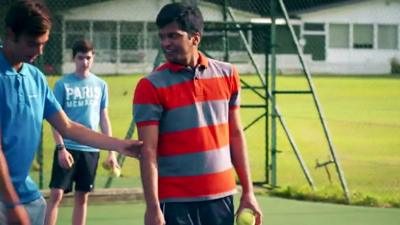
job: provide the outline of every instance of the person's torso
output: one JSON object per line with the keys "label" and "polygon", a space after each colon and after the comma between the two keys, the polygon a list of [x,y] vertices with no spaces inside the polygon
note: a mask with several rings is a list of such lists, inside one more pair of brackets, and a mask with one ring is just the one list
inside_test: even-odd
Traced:
{"label": "person's torso", "polygon": [[34,66],[24,63],[19,73],[12,67],[0,52],[0,105],[2,138],[2,146],[8,165],[11,178],[16,190],[22,201],[28,201],[33,200],[38,197],[37,187],[29,177],[29,171],[36,152],[39,146],[42,130],[42,122],[44,118],[47,118],[60,109],[60,107],[54,97],[42,73]]}
{"label": "person's torso", "polygon": [[157,90],[163,110],[159,123],[158,162],[159,174],[159,194],[161,201],[197,201],[213,199],[228,196],[235,192],[235,184],[230,156],[229,137],[229,103],[232,96],[232,71],[229,64],[210,60],[208,68],[198,68],[194,70],[186,68],[178,72],[166,69],[155,73],[147,77]]}
{"label": "person's torso", "polygon": [[[100,113],[102,109],[106,108],[108,103],[107,86],[103,80],[92,74],[85,78],[81,78],[73,73],[64,75],[58,82],[57,80],[54,90],[57,99],[60,103],[65,112],[70,119],[83,125],[92,130],[97,131],[99,127],[100,117]],[[78,143],[69,139],[64,139],[64,143],[67,148],[76,150],[87,151],[98,151],[98,149]]]}

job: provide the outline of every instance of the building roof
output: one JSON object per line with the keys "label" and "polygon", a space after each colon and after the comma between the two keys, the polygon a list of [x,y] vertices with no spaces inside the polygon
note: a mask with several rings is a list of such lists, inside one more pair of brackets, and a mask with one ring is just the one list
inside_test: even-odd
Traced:
{"label": "building roof", "polygon": [[301,20],[309,22],[317,22],[352,23],[367,23],[372,24],[376,23],[383,24],[398,24],[400,20],[400,0],[352,0],[347,2],[337,3],[322,7],[317,7],[305,10],[291,12],[301,18]]}
{"label": "building roof", "polygon": [[[111,1],[106,1],[69,9],[61,13],[65,20],[78,20],[121,21],[155,21],[156,16],[163,5],[171,2],[168,0],[115,0]],[[223,21],[222,7],[218,5],[209,2],[199,1],[198,5],[203,14],[205,21]],[[249,22],[251,18],[256,18],[261,17],[256,14],[240,10],[233,10],[237,20],[243,22]]]}

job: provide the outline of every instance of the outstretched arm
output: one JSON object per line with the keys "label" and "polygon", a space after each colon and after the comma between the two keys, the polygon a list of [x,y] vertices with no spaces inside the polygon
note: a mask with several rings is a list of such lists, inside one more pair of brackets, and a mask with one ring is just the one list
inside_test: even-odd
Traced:
{"label": "outstretched arm", "polygon": [[241,125],[239,109],[234,109],[229,111],[229,117],[230,141],[232,160],[234,166],[239,179],[242,186],[242,195],[238,212],[245,208],[249,208],[255,213],[256,219],[256,224],[258,225],[262,224],[262,213],[259,207],[254,194],[250,171],[248,158],[247,153],[247,148],[243,130]]}
{"label": "outstretched arm", "polygon": [[48,120],[51,125],[64,137],[78,142],[87,145],[102,149],[118,151],[122,154],[132,157],[138,157],[142,146],[142,142],[138,141],[130,140],[122,140],[115,138],[93,131],[78,123],[71,121],[67,116],[63,110],[61,110],[53,114]]}

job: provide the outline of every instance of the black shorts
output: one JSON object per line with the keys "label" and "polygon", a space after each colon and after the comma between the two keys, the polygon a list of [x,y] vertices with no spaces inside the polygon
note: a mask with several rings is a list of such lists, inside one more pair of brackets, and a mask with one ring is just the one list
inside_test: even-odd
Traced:
{"label": "black shorts", "polygon": [[234,225],[234,212],[233,197],[231,196],[220,198],[220,199],[204,201],[194,202],[173,202],[161,203],[160,206],[163,213],[167,225]]}
{"label": "black shorts", "polygon": [[58,152],[60,151],[55,150],[53,159],[53,163],[51,180],[49,186],[50,188],[54,188],[63,189],[65,193],[71,192],[73,187],[73,183],[75,182],[75,191],[88,192],[92,191],[94,187],[94,182],[96,174],[97,167],[99,159],[99,152],[87,152],[69,149],[66,150],[71,153],[73,157],[74,161],[73,167],[69,169],[65,169],[60,166],[58,162]]}

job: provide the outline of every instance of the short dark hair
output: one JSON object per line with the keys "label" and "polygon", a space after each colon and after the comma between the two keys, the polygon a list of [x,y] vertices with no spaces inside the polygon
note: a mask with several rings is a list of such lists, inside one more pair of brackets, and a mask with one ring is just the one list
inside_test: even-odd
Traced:
{"label": "short dark hair", "polygon": [[204,26],[204,22],[202,14],[198,7],[191,5],[183,3],[171,3],[164,6],[160,11],[157,16],[156,21],[158,28],[162,28],[170,23],[176,21],[181,30],[185,31],[191,35],[197,32],[202,34]]}
{"label": "short dark hair", "polygon": [[94,53],[94,48],[92,43],[88,40],[84,39],[80,39],[75,42],[72,48],[72,55],[73,59],[75,57],[77,53],[81,52],[82,53],[87,53],[91,51]]}
{"label": "short dark hair", "polygon": [[5,23],[6,27],[10,28],[17,38],[22,34],[25,34],[37,37],[44,34],[51,29],[51,25],[52,25],[50,16],[49,11],[45,5],[41,2],[36,0],[19,0],[10,7],[6,15],[5,19]]}

